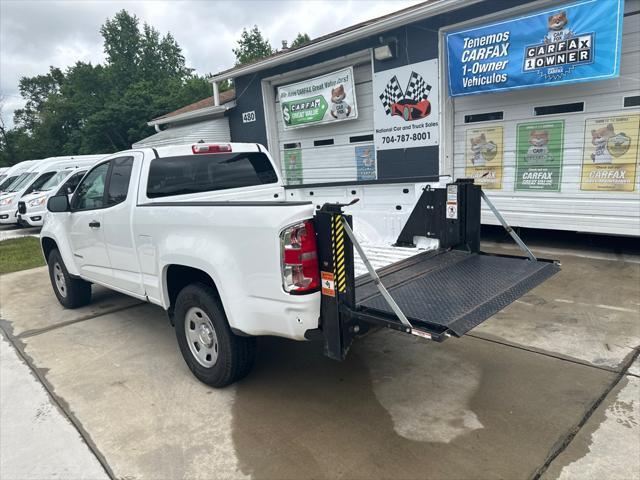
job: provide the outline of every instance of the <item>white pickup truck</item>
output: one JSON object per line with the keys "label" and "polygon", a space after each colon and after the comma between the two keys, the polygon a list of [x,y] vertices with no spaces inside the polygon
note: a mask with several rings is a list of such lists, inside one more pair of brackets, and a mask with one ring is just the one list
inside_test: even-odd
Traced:
{"label": "white pickup truck", "polygon": [[[72,309],[90,302],[92,282],[163,307],[170,315],[185,362],[200,381],[221,388],[249,373],[255,358],[256,336],[273,335],[296,340],[324,339],[326,355],[342,360],[353,338],[375,324],[438,341],[464,333],[557,271],[555,263],[519,258],[506,259],[479,253],[479,197],[470,204],[466,221],[464,190],[480,192],[474,184],[460,184],[459,220],[447,219],[442,209],[442,248],[407,259],[406,269],[397,264],[377,273],[370,269],[371,279],[353,276],[354,246],[364,256],[351,230],[352,220],[337,203],[318,207],[309,202],[286,202],[281,176],[265,148],[256,144],[202,144],[130,150],[107,157],[92,167],[79,184],[70,202],[66,194],[50,197],[40,239],[55,294],[62,305]],[[482,299],[473,301],[484,313],[470,316],[450,308],[421,317],[420,306],[415,304],[416,291],[402,293],[409,280],[442,281],[429,276],[436,266],[439,272],[468,261],[480,284],[490,284]],[[452,295],[464,296],[472,279],[460,279],[462,291],[445,293],[442,302],[456,303]],[[403,237],[426,235],[411,218]],[[433,310],[434,301],[428,288],[424,286],[424,309]],[[378,276],[388,280],[393,299]],[[498,277],[496,282],[487,281],[487,272]],[[447,205],[454,201],[448,190]],[[438,230],[431,225],[429,235]]]}

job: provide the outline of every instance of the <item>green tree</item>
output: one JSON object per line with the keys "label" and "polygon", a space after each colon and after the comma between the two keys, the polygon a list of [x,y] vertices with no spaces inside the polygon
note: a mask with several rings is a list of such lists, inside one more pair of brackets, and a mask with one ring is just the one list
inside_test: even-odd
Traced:
{"label": "green tree", "polygon": [[274,51],[268,40],[264,38],[256,24],[252,29],[248,30],[244,28],[238,41],[237,40],[238,47],[232,50],[236,57],[236,65],[242,65],[268,56],[274,53]]}
{"label": "green tree", "polygon": [[23,127],[30,131],[33,129],[40,115],[45,108],[45,104],[49,97],[58,93],[64,76],[60,69],[51,67],[49,73],[32,77],[22,77],[19,82],[19,91],[26,102],[24,107],[15,111],[15,122],[19,127]]}
{"label": "green tree", "polygon": [[54,67],[46,74],[20,79],[20,91],[26,102],[24,107],[15,112],[13,129],[0,128],[0,163],[11,164],[24,160],[64,154],[106,153],[130,148],[131,144],[153,133],[153,129],[145,125],[149,120],[212,94],[212,87],[205,77],[196,75],[187,67],[180,47],[170,33],[163,36],[149,24],[141,25],[137,17],[123,10],[107,20],[100,30],[104,41],[105,63],[101,65],[79,62],[64,71]]}
{"label": "green tree", "polygon": [[301,46],[311,41],[311,39],[307,33],[298,33],[297,35],[292,42],[290,48],[296,48]]}

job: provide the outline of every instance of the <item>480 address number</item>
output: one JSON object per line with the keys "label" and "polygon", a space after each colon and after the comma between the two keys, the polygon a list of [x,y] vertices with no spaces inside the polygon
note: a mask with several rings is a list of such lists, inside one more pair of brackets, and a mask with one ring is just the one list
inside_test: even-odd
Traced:
{"label": "480 address number", "polygon": [[415,141],[426,140],[430,139],[430,132],[415,132],[411,134],[402,134],[387,136],[382,136],[383,144],[394,143],[402,143],[410,141]]}

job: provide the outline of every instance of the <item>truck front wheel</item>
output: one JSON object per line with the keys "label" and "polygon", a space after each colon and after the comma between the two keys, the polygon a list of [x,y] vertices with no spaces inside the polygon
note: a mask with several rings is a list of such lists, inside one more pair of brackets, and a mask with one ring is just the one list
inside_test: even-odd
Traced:
{"label": "truck front wheel", "polygon": [[60,254],[57,249],[53,249],[48,255],[47,260],[51,283],[55,294],[59,302],[66,308],[74,309],[89,304],[91,300],[91,284],[79,278],[72,277],[68,272]]}
{"label": "truck front wheel", "polygon": [[188,286],[181,290],[176,300],[174,315],[177,340],[182,354],[188,366],[194,375],[205,384],[218,388],[226,386],[246,376],[252,368],[255,358],[256,338],[236,336],[231,330],[220,301],[214,290],[205,284],[197,283]]}

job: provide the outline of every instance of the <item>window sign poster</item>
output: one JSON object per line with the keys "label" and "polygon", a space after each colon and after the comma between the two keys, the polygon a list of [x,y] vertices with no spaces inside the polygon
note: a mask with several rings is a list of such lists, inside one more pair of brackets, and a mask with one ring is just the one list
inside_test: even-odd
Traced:
{"label": "window sign poster", "polygon": [[377,174],[376,155],[374,145],[355,146],[355,154],[357,173],[357,181],[372,180],[377,180]]}
{"label": "window sign poster", "polygon": [[284,129],[289,130],[306,126],[331,123],[358,118],[355,91],[355,85],[352,66],[344,69],[293,84],[278,87],[278,97],[281,103]]}
{"label": "window sign poster", "polygon": [[474,179],[475,183],[480,185],[486,189],[502,189],[503,153],[503,126],[485,126],[485,127],[470,129],[466,130],[466,147],[465,152],[466,164],[465,173],[466,177]]}
{"label": "window sign poster", "polygon": [[638,143],[640,124],[640,114],[605,117],[586,119],[585,126],[581,184],[581,190],[592,191],[622,191],[631,192],[635,190],[635,181],[638,158]]}
{"label": "window sign poster", "polygon": [[450,95],[455,96],[541,86],[547,86],[614,78],[619,76],[624,5],[623,0],[585,0],[578,2],[474,28],[448,33],[446,38],[448,65],[448,78]]}
{"label": "window sign poster", "polygon": [[516,191],[538,190],[559,192],[561,187],[564,143],[564,120],[557,121],[522,123],[517,126],[516,178],[515,187]]}
{"label": "window sign poster", "polygon": [[439,95],[438,90],[439,78],[437,58],[397,68],[374,73],[373,81],[374,125],[374,140],[376,150],[402,149],[439,144]]}
{"label": "window sign poster", "polygon": [[302,160],[302,151],[299,147],[294,149],[287,149],[283,151],[284,169],[283,167],[285,180],[287,185],[297,185],[302,184],[303,179]]}

